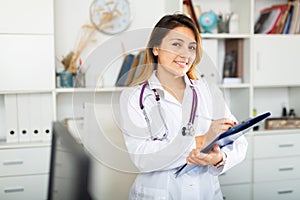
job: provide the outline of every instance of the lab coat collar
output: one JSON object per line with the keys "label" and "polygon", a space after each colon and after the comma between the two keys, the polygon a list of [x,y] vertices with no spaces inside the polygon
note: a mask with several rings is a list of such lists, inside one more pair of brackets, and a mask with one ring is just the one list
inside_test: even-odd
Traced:
{"label": "lab coat collar", "polygon": [[[164,90],[161,84],[156,75],[157,71],[155,70],[154,70],[151,76],[148,81],[149,87],[151,89],[155,89],[164,91]],[[193,81],[189,79],[187,75],[184,75],[184,80],[186,84],[186,86],[190,86],[189,87],[194,85]]]}

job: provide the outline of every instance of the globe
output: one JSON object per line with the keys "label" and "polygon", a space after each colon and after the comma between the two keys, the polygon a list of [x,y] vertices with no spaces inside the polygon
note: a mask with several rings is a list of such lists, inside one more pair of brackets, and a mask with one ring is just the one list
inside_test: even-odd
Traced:
{"label": "globe", "polygon": [[201,15],[199,19],[199,22],[203,29],[204,29],[205,33],[212,33],[212,30],[216,28],[218,23],[218,16],[212,11],[208,12],[206,12],[202,14]]}

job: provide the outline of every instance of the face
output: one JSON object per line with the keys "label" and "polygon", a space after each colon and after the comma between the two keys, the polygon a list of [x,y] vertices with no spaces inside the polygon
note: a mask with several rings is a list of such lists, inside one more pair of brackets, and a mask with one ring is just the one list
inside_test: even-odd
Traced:
{"label": "face", "polygon": [[192,30],[186,27],[177,27],[169,32],[163,39],[161,45],[153,48],[153,53],[158,59],[158,69],[159,73],[167,73],[172,76],[181,77],[185,75],[193,63],[195,59],[196,55],[197,43],[194,34]]}

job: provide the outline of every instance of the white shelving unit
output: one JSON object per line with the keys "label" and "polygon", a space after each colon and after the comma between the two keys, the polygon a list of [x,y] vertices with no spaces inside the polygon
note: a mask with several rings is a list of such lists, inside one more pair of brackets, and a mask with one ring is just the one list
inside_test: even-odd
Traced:
{"label": "white shelving unit", "polygon": [[[202,12],[213,10],[217,13],[228,13],[232,11],[239,15],[239,33],[231,34],[202,34],[203,40],[217,40],[219,57],[220,59],[224,53],[224,40],[235,38],[241,38],[244,42],[244,63],[243,68],[244,72],[243,83],[235,85],[222,85],[220,86],[230,98],[229,106],[234,114],[240,119],[252,115],[252,110],[256,109],[258,113],[266,111],[271,111],[273,117],[280,117],[282,112],[283,105],[289,108],[295,109],[298,115],[300,111],[299,103],[300,99],[300,86],[298,77],[300,64],[296,50],[300,44],[300,35],[276,35],[254,34],[254,25],[261,9],[277,4],[285,3],[288,1],[278,0],[250,0],[246,1],[230,0],[219,0],[215,1],[203,0],[195,0],[195,5],[200,5]],[[265,131],[262,125],[259,130],[248,134],[249,147],[248,154],[245,161],[220,177],[224,199],[251,199],[255,200],[264,199],[300,199],[298,174],[299,164],[298,145],[293,142],[300,136],[300,130]],[[223,59],[217,61],[220,70],[223,63]]]}
{"label": "white shelving unit", "polygon": [[[40,96],[48,95],[50,100],[51,114],[50,119],[61,121],[67,118],[82,118],[84,114],[84,103],[89,102],[117,106],[117,100],[122,88],[113,87],[108,80],[114,77],[119,65],[106,66],[105,58],[100,56],[111,51],[99,51],[99,55],[95,58],[96,65],[101,68],[96,77],[105,74],[104,81],[108,86],[101,88],[96,87],[96,79],[90,82],[89,88],[56,88],[55,64],[55,55],[60,56],[73,47],[74,39],[77,35],[78,28],[88,20],[88,7],[91,2],[82,2],[84,10],[84,16],[74,13],[79,5],[70,0],[29,0],[25,3],[21,0],[11,2],[4,0],[0,0],[0,24],[4,24],[0,29],[0,53],[6,56],[0,65],[4,73],[0,73],[0,139],[4,141],[7,133],[5,118],[6,114],[5,101],[5,95],[22,95],[27,94]],[[214,77],[206,76],[217,82],[224,93],[231,110],[238,119],[242,120],[252,115],[254,107],[258,113],[268,110],[272,112],[273,117],[280,117],[283,103],[288,108],[294,108],[297,114],[300,113],[300,80],[297,76],[300,72],[297,49],[300,44],[300,35],[256,35],[253,30],[259,11],[263,8],[271,5],[287,2],[283,0],[249,0],[245,1],[235,0],[193,0],[194,5],[201,5],[201,12],[210,11],[228,13],[232,11],[238,15],[239,23],[239,33],[202,34],[204,49],[216,67]],[[261,126],[259,131],[250,133],[247,137],[249,144],[249,148],[246,160],[241,164],[220,177],[221,185],[226,199],[278,199],[299,199],[299,156],[299,149],[296,143],[287,147],[291,153],[287,155],[281,148],[264,153],[268,148],[277,144],[274,138],[279,138],[283,141],[295,141],[299,139],[300,131],[296,130],[266,131]],[[132,6],[134,18],[128,32],[141,28],[152,28],[155,22],[166,13],[174,13],[182,10],[182,0],[169,0],[165,1],[157,0],[153,1],[129,0]],[[218,74],[222,68],[225,50],[225,42],[229,39],[243,39],[243,79],[241,84],[224,85]],[[94,195],[107,199],[118,199],[127,198],[127,188],[117,193],[113,192],[102,192],[97,186],[104,188],[104,182],[116,184],[110,177],[120,177],[130,185],[134,177],[120,174],[109,169],[104,169],[106,176],[102,176],[103,172],[94,168],[97,178],[93,180]],[[260,177],[260,173],[267,171],[270,163],[279,168],[276,163],[288,162],[292,163],[286,176],[283,172],[276,180],[269,177]],[[1,155],[3,149],[16,149],[21,152],[25,148],[34,151],[38,148],[49,149],[49,141],[32,143],[2,144],[0,150]],[[102,41],[108,41],[110,37],[99,34]],[[124,44],[129,49],[138,44]],[[43,174],[47,174],[49,169],[42,168]],[[1,186],[5,179],[0,175]],[[15,13],[21,13],[16,20]],[[16,4],[21,9],[16,12]],[[29,11],[30,15],[25,15],[24,11]],[[71,21],[68,16],[76,16]],[[97,161],[95,166],[102,168]],[[267,138],[268,144],[262,145]],[[289,156],[289,160],[283,156]],[[110,52],[121,54],[121,52]],[[31,195],[27,197],[34,199]],[[48,156],[49,152],[44,155]]]}

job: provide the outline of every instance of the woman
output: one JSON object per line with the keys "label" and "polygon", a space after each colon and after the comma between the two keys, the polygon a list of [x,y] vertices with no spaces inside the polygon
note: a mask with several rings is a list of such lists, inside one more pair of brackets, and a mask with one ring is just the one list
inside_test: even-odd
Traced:
{"label": "woman", "polygon": [[[127,148],[132,160],[140,173],[137,177],[130,191],[129,199],[223,199],[218,179],[219,175],[242,161],[246,155],[247,141],[242,136],[232,144],[222,148],[215,146],[208,154],[200,153],[200,149],[216,136],[232,127],[236,122],[225,103],[220,93],[210,87],[204,78],[198,79],[196,73],[196,65],[201,61],[202,51],[200,35],[196,26],[190,18],[181,14],[165,16],[157,23],[152,32],[146,50],[141,73],[138,78],[134,81],[133,86],[128,88],[123,91],[120,98],[121,110],[121,125]],[[188,172],[176,177],[175,172],[185,163],[198,165]]]}

